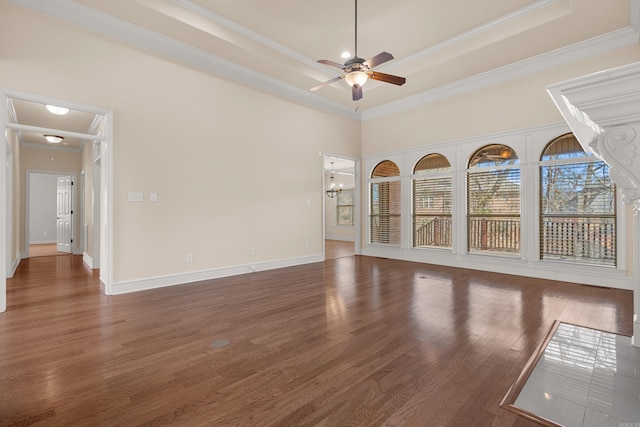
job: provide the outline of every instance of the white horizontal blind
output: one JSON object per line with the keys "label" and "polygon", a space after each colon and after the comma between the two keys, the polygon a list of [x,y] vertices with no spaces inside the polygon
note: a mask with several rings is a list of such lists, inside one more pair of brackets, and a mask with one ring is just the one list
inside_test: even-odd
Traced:
{"label": "white horizontal blind", "polygon": [[615,188],[609,176],[609,168],[603,161],[547,165],[540,168],[541,175],[540,251],[540,259],[615,266],[617,259],[616,205]]}
{"label": "white horizontal blind", "polygon": [[401,233],[401,206],[400,204],[401,182],[399,180],[371,183],[370,242],[396,245],[400,245]]}
{"label": "white horizontal blind", "polygon": [[451,176],[412,180],[413,234],[413,247],[445,247],[450,248],[452,244],[452,223],[451,219],[452,199],[452,180]]}
{"label": "white horizontal blind", "polygon": [[494,169],[496,170],[468,171],[467,176],[467,188],[468,252],[474,252],[501,253],[515,255],[520,254],[520,168],[514,168]]}

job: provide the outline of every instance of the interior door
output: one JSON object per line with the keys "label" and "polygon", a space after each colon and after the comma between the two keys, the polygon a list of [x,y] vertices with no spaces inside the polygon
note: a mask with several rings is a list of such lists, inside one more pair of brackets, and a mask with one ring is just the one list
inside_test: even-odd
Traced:
{"label": "interior door", "polygon": [[59,176],[57,179],[57,251],[71,253],[71,247],[72,237],[71,233],[72,227],[72,176]]}

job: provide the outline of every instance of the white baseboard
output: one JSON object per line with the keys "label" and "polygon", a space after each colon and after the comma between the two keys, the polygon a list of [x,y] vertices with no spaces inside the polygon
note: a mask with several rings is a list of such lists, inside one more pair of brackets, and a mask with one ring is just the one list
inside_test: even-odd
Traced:
{"label": "white baseboard", "polygon": [[371,256],[461,268],[552,280],[629,290],[634,290],[634,281],[632,277],[627,277],[626,272],[607,267],[569,264],[565,265],[560,263],[523,260],[519,258],[506,256],[473,254],[455,254],[448,250],[428,249],[402,249],[398,247],[379,245],[367,245],[361,251],[362,255]]}
{"label": "white baseboard", "polygon": [[182,273],[168,276],[155,277],[129,281],[114,283],[112,289],[114,295],[158,288],[220,278],[233,276],[263,271],[325,261],[321,254],[297,258],[272,261],[213,269]]}
{"label": "white baseboard", "polygon": [[82,253],[83,258],[83,262],[91,269],[93,269],[93,260],[91,256],[85,252]]}
{"label": "white baseboard", "polygon": [[29,244],[54,244],[58,242],[55,240],[43,240],[41,241],[30,241]]}

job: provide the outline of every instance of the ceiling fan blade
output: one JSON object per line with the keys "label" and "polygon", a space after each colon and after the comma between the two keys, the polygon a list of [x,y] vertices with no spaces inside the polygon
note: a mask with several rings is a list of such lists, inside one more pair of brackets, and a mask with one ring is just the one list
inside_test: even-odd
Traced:
{"label": "ceiling fan blade", "polygon": [[316,62],[331,66],[336,67],[340,69],[344,69],[344,65],[330,60],[319,60]]}
{"label": "ceiling fan blade", "polygon": [[381,52],[381,53],[371,58],[364,62],[364,65],[368,66],[370,69],[374,67],[394,59],[393,55],[387,52]]}
{"label": "ceiling fan blade", "polygon": [[387,74],[373,71],[369,73],[369,77],[374,80],[376,80],[397,85],[402,85],[406,82],[406,78]]}
{"label": "ceiling fan blade", "polygon": [[331,84],[345,77],[342,75],[337,77],[336,77],[311,88],[310,91],[315,91],[323,87]]}
{"label": "ceiling fan blade", "polygon": [[352,88],[352,95],[353,101],[356,101],[362,99],[363,94],[362,87],[363,86],[354,85]]}

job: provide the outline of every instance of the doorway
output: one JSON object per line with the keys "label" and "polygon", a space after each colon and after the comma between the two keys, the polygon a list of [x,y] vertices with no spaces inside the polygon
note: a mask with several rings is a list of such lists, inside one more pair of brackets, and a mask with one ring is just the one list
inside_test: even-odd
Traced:
{"label": "doorway", "polygon": [[[0,256],[0,312],[6,311],[6,279],[19,263],[20,259],[28,256],[28,245],[26,197],[28,187],[25,182],[31,165],[44,165],[30,157],[34,150],[49,150],[52,159],[70,151],[82,152],[82,165],[78,164],[76,171],[72,175],[79,173],[83,165],[96,163],[96,156],[99,162],[96,175],[92,177],[85,187],[87,194],[98,188],[98,192],[83,200],[96,200],[104,203],[85,203],[81,206],[71,205],[74,209],[97,206],[100,212],[89,216],[97,222],[91,222],[87,233],[83,233],[85,224],[69,227],[69,233],[76,240],[70,245],[69,251],[83,253],[85,237],[99,235],[95,251],[101,253],[95,258],[100,260],[100,280],[104,286],[104,292],[108,295],[112,294],[111,251],[112,217],[111,212],[112,188],[112,142],[113,114],[110,110],[65,100],[49,98],[0,88],[0,129],[4,130],[6,150],[0,150],[0,188],[11,188],[0,199],[0,240],[5,241],[13,235],[14,246],[2,245]],[[11,182],[6,178],[11,171],[21,171],[22,179]],[[35,171],[67,173],[68,169],[59,170],[59,165],[48,170],[36,166]],[[65,119],[58,118],[48,107],[65,110]],[[72,126],[79,123],[84,126],[78,129]],[[8,210],[14,205],[13,216]],[[87,127],[86,117],[91,118]],[[95,155],[95,147],[100,155]]]}
{"label": "doorway", "polygon": [[358,160],[340,156],[325,154],[323,158],[323,181],[324,185],[323,198],[323,222],[324,254],[325,260],[353,255],[359,253],[360,245],[360,228],[359,223],[360,207],[359,164]]}
{"label": "doorway", "polygon": [[80,243],[76,237],[76,216],[72,213],[77,210],[75,206],[76,195],[73,190],[75,179],[74,173],[66,173],[27,171],[25,238],[27,244],[24,258],[35,256],[59,255],[67,253],[78,253],[78,247],[73,243]]}

